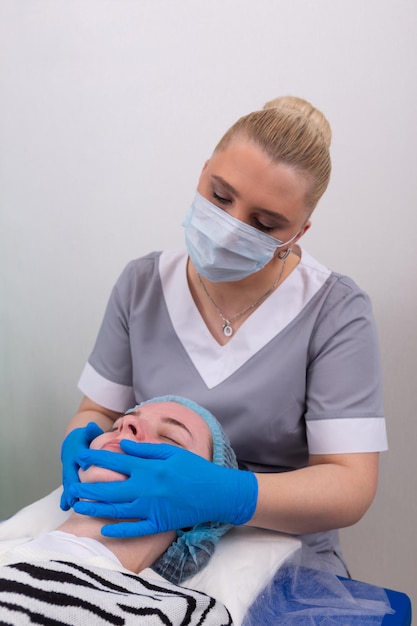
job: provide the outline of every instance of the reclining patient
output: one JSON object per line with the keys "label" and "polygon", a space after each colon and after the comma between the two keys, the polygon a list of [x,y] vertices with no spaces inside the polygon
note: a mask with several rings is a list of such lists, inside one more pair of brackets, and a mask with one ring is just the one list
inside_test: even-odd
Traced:
{"label": "reclining patient", "polygon": [[[68,519],[56,529],[10,550],[2,556],[0,572],[0,622],[18,626],[31,623],[48,624],[112,624],[173,624],[204,624],[216,626],[233,623],[225,606],[202,593],[175,585],[193,575],[207,563],[219,538],[229,529],[228,525],[216,523],[200,524],[192,528],[140,537],[122,539],[103,536],[100,529],[110,520],[84,516],[72,511]],[[89,446],[95,449],[120,452],[121,439],[153,443],[166,443],[184,448],[219,465],[237,468],[236,458],[228,440],[216,419],[209,412],[190,400],[175,396],[165,396],[142,403],[117,420],[111,431],[98,435]],[[79,472],[81,482],[94,482],[124,480],[126,476],[94,465]]]}

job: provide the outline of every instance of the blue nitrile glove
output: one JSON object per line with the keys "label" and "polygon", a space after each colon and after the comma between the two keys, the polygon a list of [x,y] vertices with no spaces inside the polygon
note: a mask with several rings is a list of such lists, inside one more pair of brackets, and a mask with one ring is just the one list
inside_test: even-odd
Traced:
{"label": "blue nitrile glove", "polygon": [[168,444],[139,443],[128,440],[121,440],[121,447],[126,454],[89,450],[81,453],[78,460],[84,469],[93,465],[107,468],[129,476],[125,481],[102,483],[80,483],[71,485],[70,492],[74,498],[85,498],[92,501],[77,501],[74,506],[75,511],[82,514],[107,518],[136,519],[140,521],[115,523],[103,526],[102,534],[111,537],[136,537],[188,527],[208,521],[230,523],[236,525],[243,524],[251,519],[256,509],[258,490],[257,478],[252,472],[227,468],[214,464],[191,452]]}
{"label": "blue nitrile glove", "polygon": [[62,473],[63,492],[61,496],[60,505],[61,509],[68,510],[74,506],[75,498],[69,493],[69,487],[74,483],[79,482],[78,471],[80,467],[77,458],[82,451],[87,450],[91,441],[104,432],[95,422],[90,422],[84,427],[75,429],[68,434],[64,440],[61,449]]}

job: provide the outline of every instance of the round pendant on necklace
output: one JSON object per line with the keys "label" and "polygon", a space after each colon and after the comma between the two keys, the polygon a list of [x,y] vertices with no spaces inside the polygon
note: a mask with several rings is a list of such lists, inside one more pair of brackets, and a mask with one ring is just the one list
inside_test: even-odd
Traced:
{"label": "round pendant on necklace", "polygon": [[226,320],[223,326],[223,332],[226,337],[231,337],[233,334],[233,330],[229,322],[227,321]]}

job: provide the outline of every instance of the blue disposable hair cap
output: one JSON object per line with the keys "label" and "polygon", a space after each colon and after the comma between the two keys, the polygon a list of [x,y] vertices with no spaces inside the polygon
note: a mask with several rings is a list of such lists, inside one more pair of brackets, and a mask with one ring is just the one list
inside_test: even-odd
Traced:
{"label": "blue disposable hair cap", "polygon": [[[219,540],[229,529],[232,525],[218,522],[200,523],[187,530],[177,530],[177,538],[161,556],[152,564],[152,569],[170,581],[177,584],[192,576],[205,567],[213,553]],[[206,409],[190,399],[174,395],[165,395],[142,402],[136,408],[150,403],[163,402],[175,402],[187,407],[202,417],[209,428],[212,436],[213,452],[212,462],[223,467],[238,469],[237,459],[229,440],[217,419]]]}

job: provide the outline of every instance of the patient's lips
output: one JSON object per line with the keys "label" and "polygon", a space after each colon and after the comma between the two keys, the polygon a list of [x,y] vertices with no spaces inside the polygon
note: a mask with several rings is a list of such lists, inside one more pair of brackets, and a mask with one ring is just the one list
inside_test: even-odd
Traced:
{"label": "patient's lips", "polygon": [[[126,480],[127,476],[114,470],[109,469],[94,465],[91,465],[88,469],[84,470],[80,469],[79,474],[81,482],[100,482],[119,481]],[[91,448],[95,450],[106,451],[125,454],[119,445],[122,438],[119,433],[104,433],[94,440]],[[103,441],[98,441],[100,437]]]}
{"label": "patient's lips", "polygon": [[124,453],[120,446],[120,438],[116,439],[114,439],[110,441],[104,443],[104,444],[101,449],[104,450],[116,452],[125,454]]}

